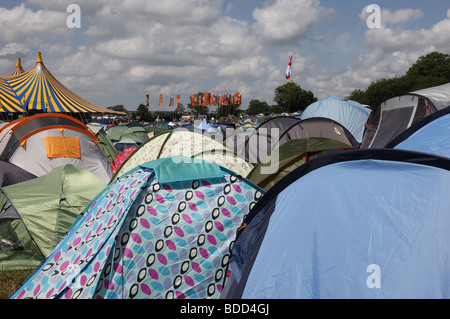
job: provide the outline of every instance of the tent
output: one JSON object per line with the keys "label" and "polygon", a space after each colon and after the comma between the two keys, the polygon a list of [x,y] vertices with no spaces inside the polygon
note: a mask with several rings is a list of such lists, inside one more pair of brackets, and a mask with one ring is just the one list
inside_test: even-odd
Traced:
{"label": "tent", "polygon": [[96,122],[90,122],[86,124],[86,125],[90,130],[93,134],[95,134],[102,129],[106,130],[106,125]]}
{"label": "tent", "polygon": [[361,144],[366,122],[371,112],[371,109],[365,107],[358,102],[334,96],[329,96],[328,98],[322,99],[311,104],[303,111],[300,117],[302,120],[314,117],[320,117],[332,119],[344,126],[354,137]]}
{"label": "tent", "polygon": [[113,176],[108,159],[98,144],[97,139],[83,123],[68,115],[57,113],[42,113],[36,115],[18,119],[1,128],[0,135],[0,159],[14,164],[37,176],[41,176],[51,171],[53,168],[67,164],[71,164],[82,167],[90,171],[106,182]]}
{"label": "tent", "polygon": [[293,125],[300,122],[300,120],[294,117],[281,116],[263,120],[255,129],[252,128],[243,130],[239,127],[230,137],[226,139],[226,146],[236,151],[240,155],[246,158],[253,164],[257,164],[262,158],[269,154],[273,148],[278,142],[281,135],[289,128]]}
{"label": "tent", "polygon": [[248,174],[247,178],[254,183],[267,191],[280,180],[298,167],[308,161],[320,156],[333,152],[346,150],[355,148],[347,144],[332,139],[317,137],[303,138],[292,140],[284,144],[274,151],[276,153],[269,155],[254,167],[252,171]]}
{"label": "tent", "polygon": [[14,90],[10,87],[6,80],[0,77],[0,112],[13,113],[21,113],[25,112],[23,106]]}
{"label": "tent", "polygon": [[157,159],[180,155],[188,157],[194,157],[200,159],[204,159],[216,163],[233,171],[244,177],[251,171],[253,165],[226,147],[222,142],[222,138],[214,139],[210,134],[203,134],[197,130],[188,130],[180,128],[162,133],[155,136],[143,144],[130,156],[125,160],[114,176],[113,179],[143,163]]}
{"label": "tent", "polygon": [[120,152],[121,152],[129,148],[137,148],[139,145],[133,140],[129,138],[126,138],[114,143],[114,147]]}
{"label": "tent", "polygon": [[133,140],[136,144],[140,145],[149,139],[147,132],[144,127],[136,126],[116,125],[118,126],[113,126],[107,129],[106,132],[110,138],[114,142],[118,142],[125,139],[129,139]]}
{"label": "tent", "polygon": [[433,154],[450,158],[450,107],[448,107],[430,115],[413,125],[398,136],[387,145],[386,148],[391,148],[408,150]]}
{"label": "tent", "polygon": [[20,269],[35,268],[42,262],[63,237],[77,217],[95,197],[106,187],[106,183],[85,169],[68,164],[54,169],[46,175],[1,188],[0,201],[0,269]]}
{"label": "tent", "polygon": [[36,63],[34,67],[27,71],[13,76],[3,77],[12,90],[17,96],[18,100],[23,106],[23,111],[26,112],[33,110],[45,112],[66,113],[112,113],[125,115],[125,113],[103,108],[90,102],[69,90],[51,74],[44,64],[40,52],[38,52]]}
{"label": "tent", "polygon": [[137,146],[133,146],[125,149],[117,155],[114,159],[111,164],[111,168],[113,173],[116,173],[117,171],[125,160],[138,148]]}
{"label": "tent", "polygon": [[219,131],[205,118],[204,118],[201,123],[197,126],[195,127],[198,129],[202,131],[203,132],[216,133]]}
{"label": "tent", "polygon": [[66,237],[61,241],[47,259],[11,298],[80,299],[92,298],[115,299],[175,298],[203,299],[219,298],[227,271],[230,248],[244,217],[265,192],[230,171],[210,162],[179,156],[145,163],[121,176],[112,183],[92,201]]}
{"label": "tent", "polygon": [[26,181],[38,177],[33,174],[9,162],[0,160],[0,187],[7,186]]}
{"label": "tent", "polygon": [[14,71],[9,75],[13,76],[18,75],[24,73],[25,71],[21,65],[21,59],[19,58],[17,58],[16,66]]}
{"label": "tent", "polygon": [[278,147],[289,141],[300,138],[316,137],[327,138],[355,147],[359,147],[360,145],[349,131],[341,124],[332,119],[319,117],[313,117],[301,121],[293,125],[287,129],[285,131],[279,138],[279,143],[275,145]]}
{"label": "tent", "polygon": [[425,117],[450,105],[450,83],[421,90],[420,90],[390,98],[378,105],[371,114],[366,123],[365,131],[361,148],[380,148],[384,147],[397,136],[414,124]]}
{"label": "tent", "polygon": [[389,149],[358,149],[328,154],[312,160],[299,167],[269,190],[244,219],[245,227],[239,233],[232,250],[230,269],[234,277],[226,280],[223,298],[251,298],[260,300],[264,298],[363,299],[446,299],[450,297],[448,278],[450,271],[450,253],[447,246],[450,241],[450,198],[447,193],[450,180],[450,160],[439,156],[409,151]]}
{"label": "tent", "polygon": [[95,135],[97,138],[98,145],[100,146],[104,153],[107,157],[109,162],[112,163],[112,162],[117,156],[120,152],[119,151],[109,137],[106,132],[102,127],[101,129],[96,132]]}

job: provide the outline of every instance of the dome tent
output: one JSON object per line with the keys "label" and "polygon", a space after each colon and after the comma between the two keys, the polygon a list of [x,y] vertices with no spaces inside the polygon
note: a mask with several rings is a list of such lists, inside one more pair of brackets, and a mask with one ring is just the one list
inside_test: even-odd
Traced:
{"label": "dome tent", "polygon": [[63,237],[77,217],[94,198],[106,187],[106,183],[85,169],[68,164],[56,168],[42,176],[9,186],[2,187],[0,193],[0,269],[27,269],[36,267],[45,260],[45,258]]}
{"label": "dome tent", "polygon": [[360,148],[382,148],[407,129],[425,117],[433,113],[443,109],[450,105],[450,83],[449,83],[404,94],[390,98],[375,107],[367,121],[362,143]]}
{"label": "dome tent", "polygon": [[113,179],[143,163],[157,159],[180,155],[190,157],[207,160],[216,163],[233,171],[244,177],[251,171],[253,165],[229,149],[220,140],[214,139],[210,134],[203,134],[197,130],[189,130],[180,128],[161,133],[151,138],[143,144],[132,154],[124,161],[122,165],[115,174]]}
{"label": "dome tent", "polygon": [[314,117],[330,118],[344,126],[354,137],[361,144],[364,131],[365,124],[371,112],[371,109],[365,107],[358,102],[334,96],[329,96],[328,98],[322,99],[311,104],[303,111],[300,117],[302,120]]}
{"label": "dome tent", "polygon": [[14,164],[37,176],[41,176],[49,172],[56,167],[69,164],[82,167],[90,171],[107,183],[113,177],[109,161],[98,144],[97,139],[83,123],[68,115],[57,113],[42,113],[36,115],[25,117],[11,122],[0,130],[0,159]]}
{"label": "dome tent", "polygon": [[446,157],[450,159],[450,107],[447,107],[428,116],[416,123],[399,135],[386,146],[386,148],[393,148],[427,153]]}
{"label": "dome tent", "polygon": [[228,262],[230,246],[234,240],[236,231],[242,224],[243,217],[265,192],[231,171],[210,162],[178,156],[145,163],[118,178],[99,194],[89,205],[67,235],[58,245],[47,259],[11,298],[15,299],[30,298],[49,299],[96,298],[113,299],[174,298],[218,298],[221,292]]}
{"label": "dome tent", "polygon": [[450,179],[450,160],[442,157],[410,151],[387,149],[357,149],[325,155],[310,161],[295,170],[270,189],[245,218],[246,227],[239,233],[232,250],[230,269],[234,277],[226,280],[223,298],[274,298],[307,298],[370,299],[384,298],[441,299],[450,297],[450,291],[446,284],[450,267],[450,255],[446,244],[450,239],[449,229],[450,225],[448,186]]}
{"label": "dome tent", "polygon": [[[247,178],[254,183],[267,191],[285,176],[304,163],[317,157],[330,153],[344,150],[353,149],[354,147],[332,139],[316,137],[309,138],[305,138],[295,139],[285,143],[276,150],[278,158],[277,166],[271,169],[272,161],[268,159],[264,159],[254,167],[252,171],[248,174]],[[269,158],[273,157],[271,153],[268,157]]]}

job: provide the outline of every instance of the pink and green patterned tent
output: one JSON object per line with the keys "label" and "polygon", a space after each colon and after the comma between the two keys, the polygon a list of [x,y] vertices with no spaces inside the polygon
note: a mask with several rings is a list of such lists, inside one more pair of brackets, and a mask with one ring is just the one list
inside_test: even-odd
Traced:
{"label": "pink and green patterned tent", "polygon": [[87,207],[80,218],[46,260],[11,298],[16,299],[32,298],[41,299],[88,299],[205,298],[219,298],[225,278],[229,274],[228,261],[237,230],[242,224],[244,217],[265,192],[260,188],[229,170],[208,161],[180,156],[147,162],[124,174],[106,187]]}

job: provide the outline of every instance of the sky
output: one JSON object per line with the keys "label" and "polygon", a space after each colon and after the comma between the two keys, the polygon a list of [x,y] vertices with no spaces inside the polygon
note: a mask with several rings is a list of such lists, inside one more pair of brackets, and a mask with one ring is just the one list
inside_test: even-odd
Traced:
{"label": "sky", "polygon": [[[170,96],[180,95],[182,104],[187,105],[191,94],[206,92],[221,94],[240,92],[242,96],[242,109],[246,109],[250,101],[255,99],[272,105],[276,87],[286,84],[285,74],[289,57],[292,53],[291,81],[312,92],[319,100],[331,95],[345,97],[355,89],[363,89],[377,79],[403,75],[419,57],[433,51],[450,54],[450,4],[447,0],[409,1],[312,0],[50,0],[0,0],[0,76],[11,74],[19,57],[25,70],[31,69],[36,64],[37,52],[41,52],[44,64],[57,79],[74,92],[99,106],[106,107],[122,104],[128,111],[133,111],[150,96],[150,104],[157,104],[162,93],[164,105],[168,105]],[[71,4],[75,4],[79,10],[72,10]]]}

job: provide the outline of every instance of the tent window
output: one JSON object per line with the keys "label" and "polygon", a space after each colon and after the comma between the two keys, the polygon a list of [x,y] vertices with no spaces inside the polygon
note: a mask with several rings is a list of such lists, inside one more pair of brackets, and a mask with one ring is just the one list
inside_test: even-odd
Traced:
{"label": "tent window", "polygon": [[47,154],[48,158],[68,157],[73,158],[80,158],[81,160],[81,155],[78,137],[51,136],[49,137],[45,137],[45,141]]}

